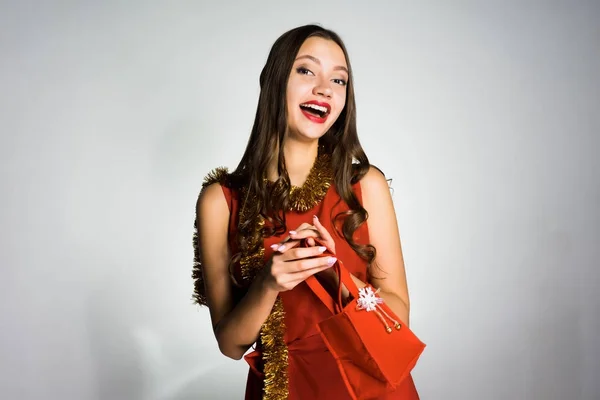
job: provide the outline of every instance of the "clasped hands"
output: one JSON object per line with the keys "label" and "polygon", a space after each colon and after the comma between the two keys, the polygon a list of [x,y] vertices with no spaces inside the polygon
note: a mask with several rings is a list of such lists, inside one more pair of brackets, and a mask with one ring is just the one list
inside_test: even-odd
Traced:
{"label": "clasped hands", "polygon": [[[270,246],[275,252],[265,267],[265,281],[269,288],[276,290],[280,292],[290,290],[310,276],[317,274],[331,284],[337,282],[337,276],[331,268],[337,260],[335,256],[327,257],[317,257],[328,249],[335,255],[335,243],[331,235],[315,216],[313,216],[313,225],[306,223],[289,232],[289,236],[281,242]],[[307,239],[308,247],[298,247],[302,239]],[[318,238],[326,247],[318,246],[314,238]]]}

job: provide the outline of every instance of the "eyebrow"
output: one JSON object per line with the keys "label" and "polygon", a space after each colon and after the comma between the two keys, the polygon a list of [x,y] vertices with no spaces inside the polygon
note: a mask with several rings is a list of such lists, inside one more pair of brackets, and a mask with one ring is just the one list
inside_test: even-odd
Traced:
{"label": "eyebrow", "polygon": [[[317,64],[321,65],[321,63],[319,59],[313,56],[309,55],[304,55],[297,57],[295,61],[302,59],[309,59],[316,63]],[[333,70],[340,70],[345,71],[349,76],[349,72],[347,68],[343,66],[337,66],[333,68],[335,69]]]}

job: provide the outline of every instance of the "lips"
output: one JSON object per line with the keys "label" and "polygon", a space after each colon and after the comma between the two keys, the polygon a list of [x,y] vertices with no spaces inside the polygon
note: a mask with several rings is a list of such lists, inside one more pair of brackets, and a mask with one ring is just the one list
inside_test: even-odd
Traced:
{"label": "lips", "polygon": [[329,114],[331,110],[331,107],[328,103],[315,101],[310,101],[301,104],[299,106],[302,112],[307,118],[313,122],[318,123],[323,123],[326,121]]}

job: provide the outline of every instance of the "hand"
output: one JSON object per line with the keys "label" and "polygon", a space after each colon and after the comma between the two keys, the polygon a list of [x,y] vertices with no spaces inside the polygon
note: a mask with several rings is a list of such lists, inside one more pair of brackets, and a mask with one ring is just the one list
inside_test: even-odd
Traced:
{"label": "hand", "polygon": [[[335,255],[336,248],[335,243],[331,235],[323,225],[322,225],[317,216],[313,216],[313,221],[314,225],[304,223],[294,230],[290,231],[290,235],[280,242],[271,246],[272,249],[280,252],[284,252],[289,248],[297,246],[298,242],[303,239],[307,239],[307,244],[312,247],[318,245],[313,238],[319,238],[320,242],[330,250]],[[338,286],[338,278],[336,273],[330,268],[325,268],[315,272],[317,276],[324,278],[330,287],[335,288]],[[294,243],[291,245],[288,243]]]}
{"label": "hand", "polygon": [[[297,247],[301,239],[294,239],[288,238],[285,243],[274,245],[279,247],[262,271],[265,284],[269,288],[280,292],[290,290],[311,276],[328,269],[338,260],[334,257],[319,257],[326,249],[325,247],[317,246],[301,248]],[[311,230],[305,225],[309,224],[304,224],[297,228],[297,231]]]}
{"label": "hand", "polygon": [[314,225],[312,225],[305,223],[300,226],[296,230],[290,231],[290,236],[286,237],[280,245],[290,239],[299,240],[307,238],[307,242],[309,246],[315,246],[317,242],[312,238],[319,238],[322,243],[334,254],[336,254],[335,242],[331,235],[323,225],[322,225],[317,216],[313,216],[313,221]]}

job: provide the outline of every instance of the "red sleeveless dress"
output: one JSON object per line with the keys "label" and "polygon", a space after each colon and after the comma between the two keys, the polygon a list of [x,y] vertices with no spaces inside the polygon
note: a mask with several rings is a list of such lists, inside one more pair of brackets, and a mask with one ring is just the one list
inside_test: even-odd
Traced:
{"label": "red sleeveless dress", "polygon": [[[306,283],[301,282],[293,290],[280,293],[285,313],[285,332],[284,336],[288,351],[288,382],[289,400],[351,400],[333,357],[326,347],[316,328],[318,322],[331,316],[330,312],[310,289]],[[363,282],[367,281],[367,263],[356,254],[345,240],[336,234],[332,224],[332,216],[350,209],[337,193],[333,182],[322,201],[311,209],[303,213],[292,211],[286,213],[287,230],[294,229],[303,223],[312,223],[312,216],[316,214],[320,221],[334,238],[336,245],[336,256],[342,260],[350,272]],[[261,400],[263,396],[263,375],[260,343],[257,343],[257,350],[244,357],[250,366],[245,395],[245,400]],[[222,185],[231,213],[229,228],[229,244],[232,250],[237,249],[236,238],[240,204],[239,193]],[[382,400],[419,400],[411,375],[393,392],[378,398]],[[273,252],[270,246],[281,241],[288,233],[264,239],[264,258],[265,262],[270,258]],[[369,232],[365,222],[355,232],[354,239],[358,244],[369,244]],[[362,203],[360,183],[355,183],[352,188],[359,201]],[[237,276],[240,271],[233,271]]]}

